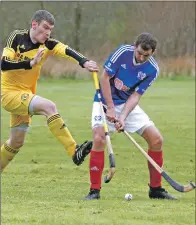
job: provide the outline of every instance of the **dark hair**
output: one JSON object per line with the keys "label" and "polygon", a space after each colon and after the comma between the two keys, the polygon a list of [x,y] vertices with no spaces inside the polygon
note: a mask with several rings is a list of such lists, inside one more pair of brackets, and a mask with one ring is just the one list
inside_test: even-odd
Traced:
{"label": "dark hair", "polygon": [[51,24],[52,25],[56,24],[55,23],[55,20],[53,15],[49,12],[45,10],[39,10],[35,12],[31,20],[31,22],[34,20],[40,24],[40,22],[44,20]]}
{"label": "dark hair", "polygon": [[152,34],[148,33],[141,33],[136,39],[135,44],[137,48],[140,45],[142,49],[146,51],[152,49],[152,52],[154,52],[156,48],[157,42],[157,40]]}

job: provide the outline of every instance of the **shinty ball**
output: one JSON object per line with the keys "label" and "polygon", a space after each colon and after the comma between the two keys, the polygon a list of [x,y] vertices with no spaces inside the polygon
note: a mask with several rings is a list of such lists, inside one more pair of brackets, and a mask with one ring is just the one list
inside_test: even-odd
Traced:
{"label": "shinty ball", "polygon": [[125,199],[128,201],[132,200],[133,198],[132,194],[127,193],[126,195],[125,193]]}

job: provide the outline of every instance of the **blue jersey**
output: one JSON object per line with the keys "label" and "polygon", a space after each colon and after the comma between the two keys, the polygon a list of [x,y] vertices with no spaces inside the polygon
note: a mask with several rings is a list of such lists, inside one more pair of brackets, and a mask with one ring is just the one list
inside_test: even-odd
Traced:
{"label": "blue jersey", "polygon": [[[159,72],[159,68],[157,63],[152,56],[145,62],[141,64],[137,64],[135,61],[134,52],[134,45],[120,45],[109,57],[105,63],[104,68],[110,77],[111,77],[110,82],[112,98],[115,106],[117,105],[125,103],[131,94],[136,91],[141,95],[143,95],[147,88],[154,82],[157,77]],[[93,101],[98,101],[98,97],[96,93]],[[105,102],[102,96],[103,104]]]}

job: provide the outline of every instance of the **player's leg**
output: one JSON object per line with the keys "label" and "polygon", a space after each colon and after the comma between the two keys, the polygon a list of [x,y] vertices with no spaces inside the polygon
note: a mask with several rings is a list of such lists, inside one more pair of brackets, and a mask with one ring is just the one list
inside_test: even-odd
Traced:
{"label": "player's leg", "polygon": [[[148,124],[147,124],[142,128],[140,129],[141,135],[146,141],[148,144],[148,153],[151,158],[161,167],[163,166],[163,150],[162,152],[163,139],[158,129],[153,125],[148,126]],[[149,197],[155,199],[165,199],[173,200],[177,199],[166,192],[162,187],[162,182],[161,184],[162,179],[161,175],[148,161],[148,165],[150,177],[150,185],[149,183],[150,188],[149,193]]]}
{"label": "player's leg", "polygon": [[42,115],[46,116],[47,120],[47,124],[49,129],[56,138],[64,147],[67,150],[68,154],[72,156],[73,161],[76,165],[80,165],[84,160],[85,157],[90,153],[92,146],[92,141],[88,141],[84,142],[81,146],[77,145],[71,134],[65,124],[62,118],[59,114],[57,110],[56,106],[53,102],[49,100],[36,95],[32,100],[30,103],[29,108],[29,113],[32,114],[38,115]]}
{"label": "player's leg", "polygon": [[[103,121],[102,119],[100,106],[99,102],[94,102],[93,105],[92,114],[92,118],[91,122],[93,137],[93,145],[92,150],[90,156],[89,168],[90,178],[90,191],[88,195],[84,198],[84,200],[88,200],[99,199],[100,197],[101,184],[103,168],[104,168],[104,150],[106,142],[104,129],[103,126]],[[110,132],[114,132],[115,128],[113,123],[107,122],[108,128]]]}
{"label": "player's leg", "polygon": [[11,126],[9,139],[1,146],[1,173],[4,169],[13,158],[14,158],[21,148],[23,146],[25,138],[29,125],[30,120],[29,116],[21,116],[13,114],[11,114]]}
{"label": "player's leg", "polygon": [[2,89],[1,94],[1,100],[2,106],[6,111],[10,112],[11,117],[10,126],[11,127],[10,136],[8,140],[1,146],[1,171],[4,171],[3,170],[19,151],[19,150],[22,146],[24,142],[25,136],[28,129],[29,124],[31,120],[30,116],[28,114],[28,105],[31,100],[33,96],[33,94],[29,92],[19,91],[9,91]]}
{"label": "player's leg", "polygon": [[90,155],[89,169],[90,177],[90,191],[88,195],[84,198],[84,200],[88,200],[99,199],[100,197],[101,182],[102,174],[104,166],[104,155],[105,139],[105,135],[103,126],[101,126],[93,128],[92,133],[93,131],[93,146]]}
{"label": "player's leg", "polygon": [[101,114],[100,105],[98,102],[94,102],[93,105],[92,114],[92,118],[91,122],[93,137],[93,146],[90,155],[89,169],[90,179],[90,191],[88,195],[84,198],[84,200],[88,200],[99,199],[100,197],[101,182],[102,174],[104,166],[104,156],[105,140],[105,136]]}
{"label": "player's leg", "polygon": [[[148,145],[148,153],[157,164],[161,167],[162,167],[163,163],[163,154],[162,149],[163,139],[159,131],[155,126],[153,122],[152,122],[144,111],[138,106],[136,106],[134,110],[129,114],[125,122],[125,129],[129,132],[134,133],[132,132],[136,132],[145,139]],[[149,197],[152,198],[159,198],[172,199],[176,199],[170,195],[162,188],[161,183],[162,176],[156,171],[152,165],[148,162],[148,165],[150,177],[150,185]]]}
{"label": "player's leg", "polygon": [[[140,130],[138,133],[140,133],[143,138],[145,139],[148,144],[148,154],[161,168],[163,165],[163,153],[162,149],[163,139],[158,129],[153,125],[147,126],[147,125],[143,127],[143,132]],[[161,181],[161,176],[148,161],[148,166],[150,174],[150,186],[153,187],[159,187],[162,185]]]}
{"label": "player's leg", "polygon": [[[145,139],[148,145],[148,153],[157,164],[161,167],[162,167],[163,163],[163,153],[162,151],[163,139],[159,131],[155,126],[153,122],[152,122],[144,111],[138,106],[137,105],[131,113],[130,113],[126,119],[125,124],[125,130],[132,133],[136,132],[142,137]],[[152,165],[148,162],[148,165],[150,177],[150,185],[149,196],[150,198],[165,199],[176,199],[167,193],[162,187],[161,180],[162,178],[160,174],[154,169]]]}
{"label": "player's leg", "polygon": [[[148,153],[156,162],[161,168],[163,163],[162,156],[162,138],[159,132],[155,127],[153,122],[152,122],[144,111],[137,105],[128,116],[126,120],[125,121],[125,130],[132,133],[136,132],[141,136],[147,141],[149,150]],[[150,169],[150,185],[157,186],[161,186],[161,176],[152,169]]]}

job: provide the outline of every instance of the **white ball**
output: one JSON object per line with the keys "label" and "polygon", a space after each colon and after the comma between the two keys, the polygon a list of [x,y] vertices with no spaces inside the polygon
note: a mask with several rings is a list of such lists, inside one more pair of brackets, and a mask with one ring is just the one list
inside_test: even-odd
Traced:
{"label": "white ball", "polygon": [[127,193],[126,195],[125,193],[125,199],[128,201],[132,200],[133,198],[132,194]]}

